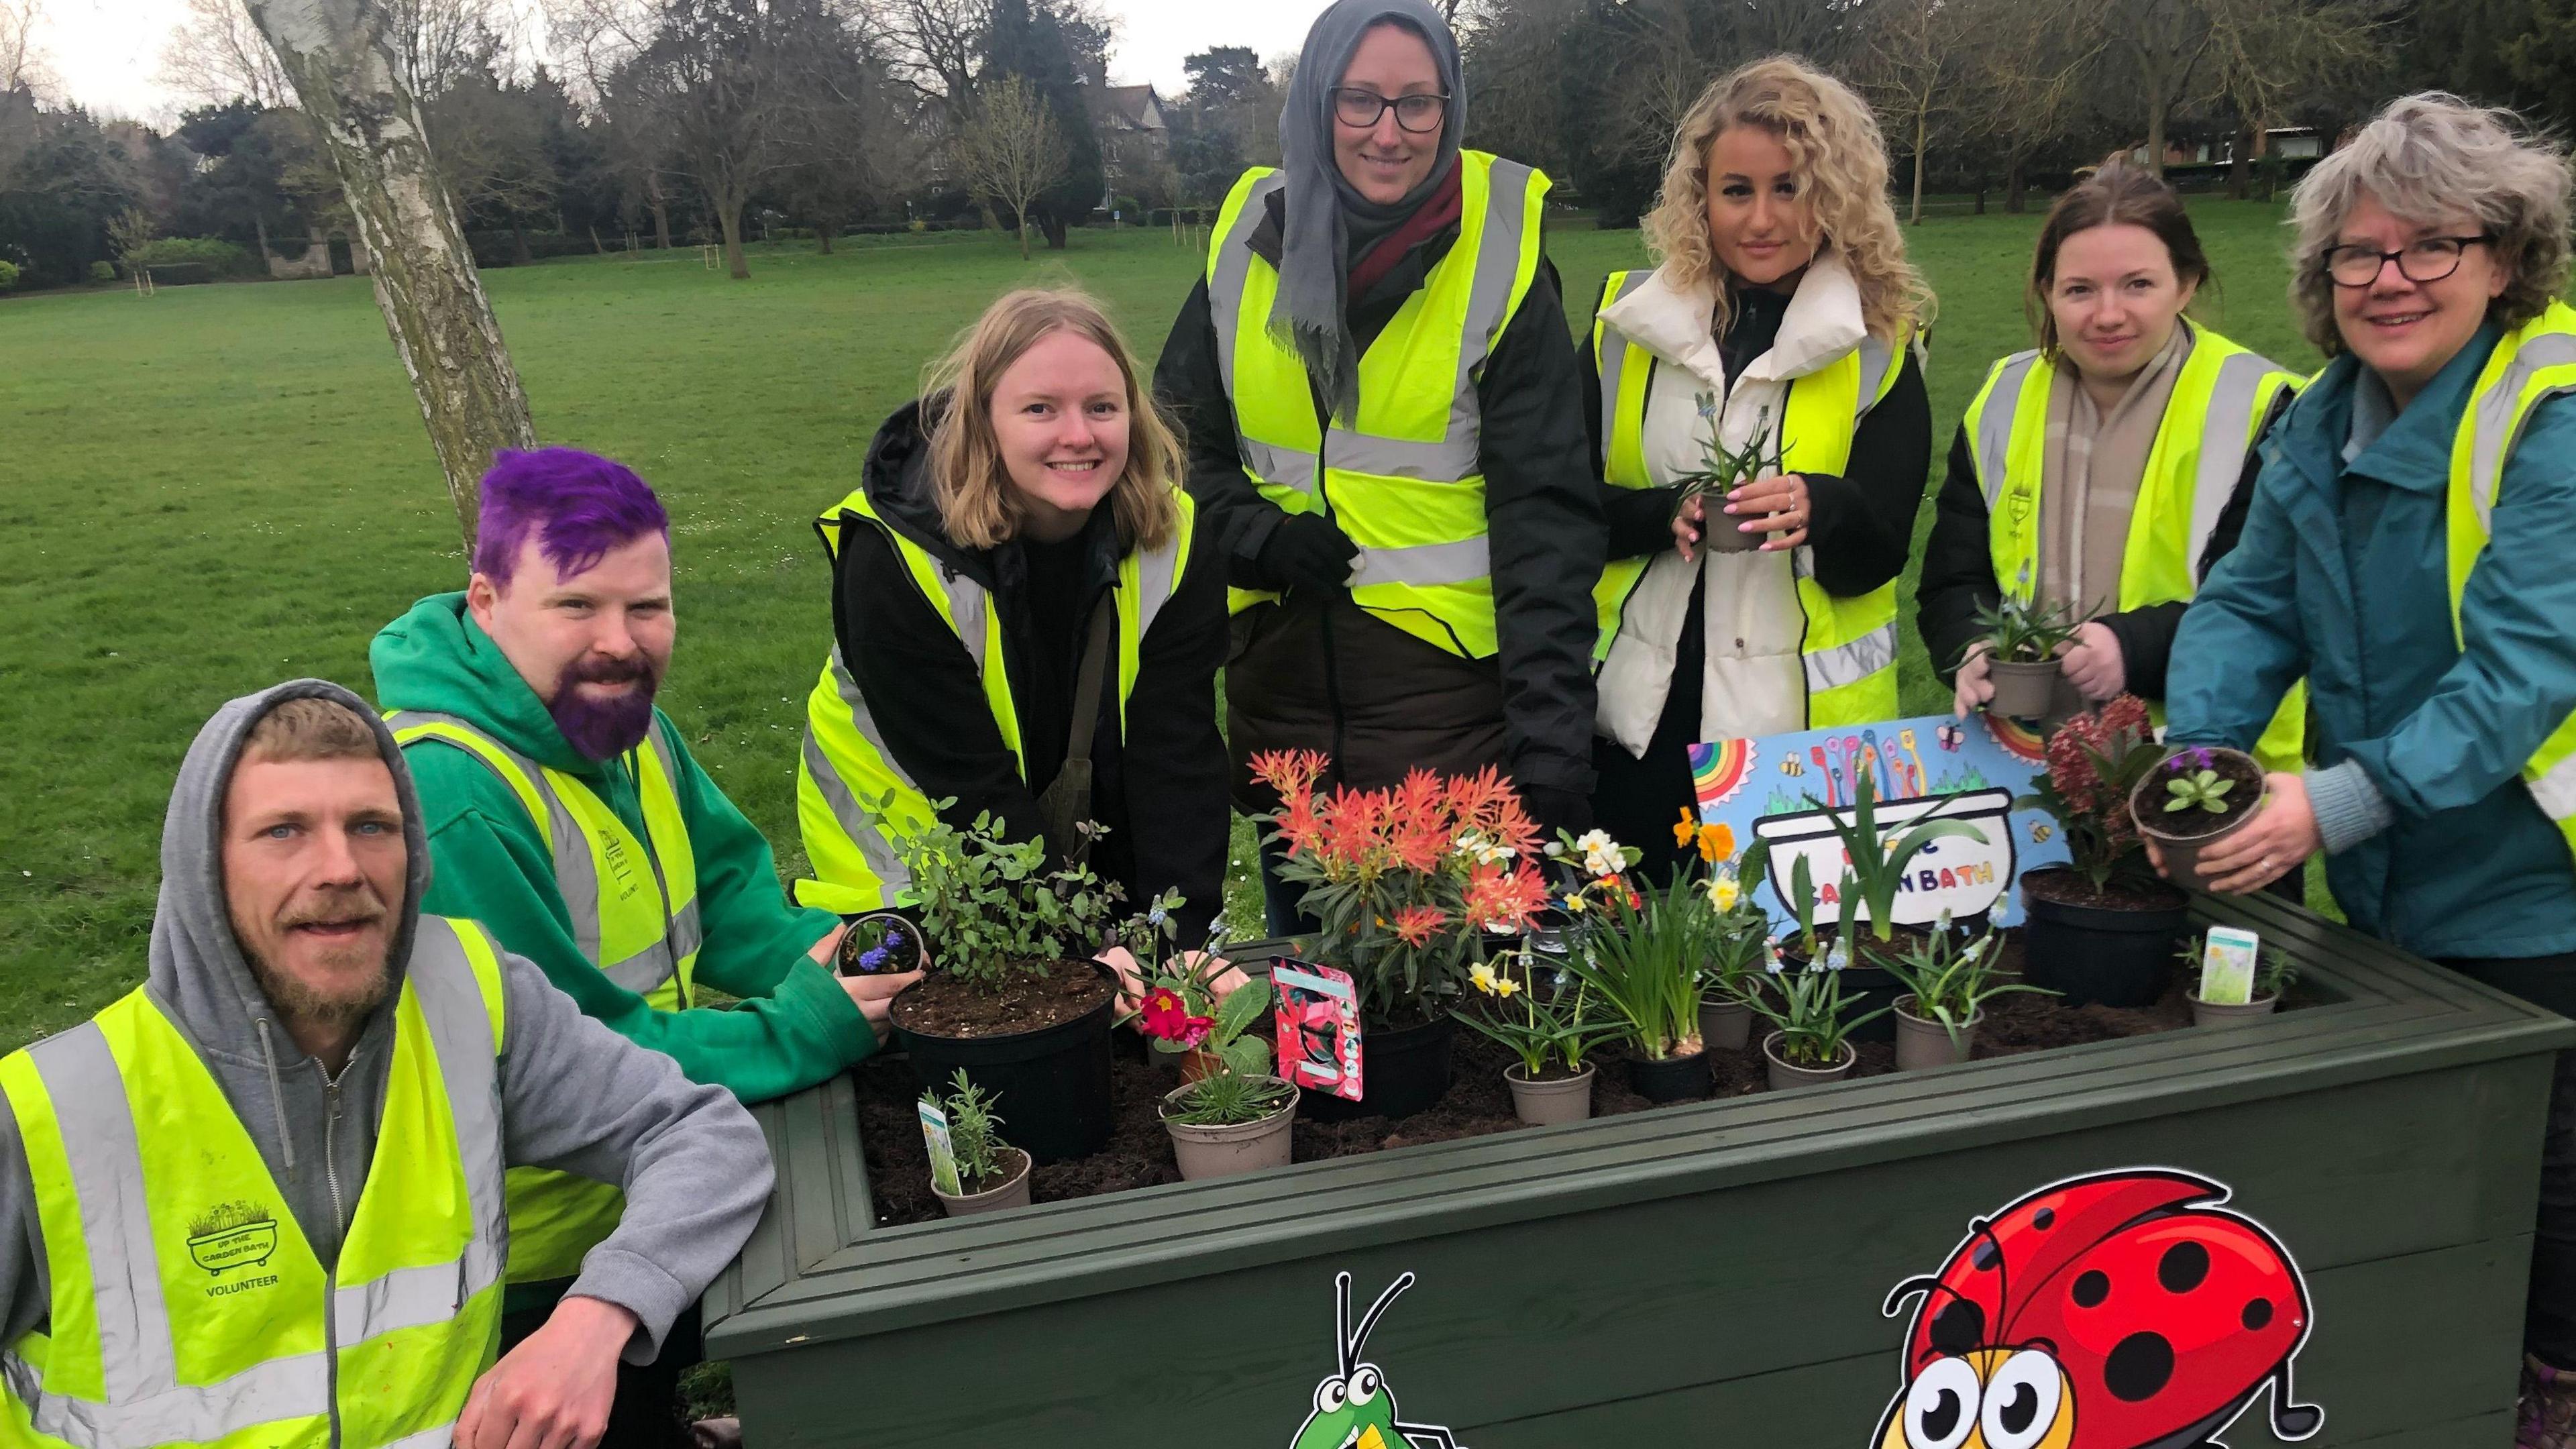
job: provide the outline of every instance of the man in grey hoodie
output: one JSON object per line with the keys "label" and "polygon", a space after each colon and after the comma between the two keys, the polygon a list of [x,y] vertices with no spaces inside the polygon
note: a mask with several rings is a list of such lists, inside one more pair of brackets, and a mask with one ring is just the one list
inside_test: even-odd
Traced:
{"label": "man in grey hoodie", "polygon": [[[302,679],[230,702],[203,728],[186,757],[168,810],[146,984],[87,1024],[0,1061],[0,1412],[16,1428],[75,1443],[200,1442],[269,1423],[289,1438],[361,1445],[453,1435],[467,1449],[585,1449],[603,1434],[622,1365],[651,1364],[672,1324],[749,1236],[772,1179],[763,1135],[735,1099],[587,1018],[528,961],[496,951],[480,928],[418,913],[431,865],[408,772],[391,735],[359,698],[334,684]],[[622,1185],[627,1207],[545,1327],[486,1369],[497,1321],[503,1166],[540,1165]],[[79,1240],[49,1259],[46,1227]]]}

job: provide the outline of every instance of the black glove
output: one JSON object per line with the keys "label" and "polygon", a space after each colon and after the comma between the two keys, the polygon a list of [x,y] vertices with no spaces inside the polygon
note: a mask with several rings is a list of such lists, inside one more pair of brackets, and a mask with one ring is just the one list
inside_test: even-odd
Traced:
{"label": "black glove", "polygon": [[1517,790],[1524,808],[1540,827],[1542,840],[1553,841],[1559,830],[1578,837],[1592,828],[1593,818],[1589,796],[1582,793],[1542,786],[1520,785]]}
{"label": "black glove", "polygon": [[1303,587],[1336,592],[1344,590],[1359,548],[1326,516],[1309,513],[1289,515],[1276,525],[1261,546],[1255,560],[1263,573],[1289,587]]}

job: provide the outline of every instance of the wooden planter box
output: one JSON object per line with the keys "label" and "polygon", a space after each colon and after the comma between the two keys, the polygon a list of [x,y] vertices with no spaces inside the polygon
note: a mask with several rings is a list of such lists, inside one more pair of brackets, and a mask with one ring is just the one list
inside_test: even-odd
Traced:
{"label": "wooden planter box", "polygon": [[[779,1166],[778,1188],[750,1245],[705,1298],[709,1357],[728,1359],[750,1444],[1133,1449],[1142,1444],[1288,1446],[1335,1365],[1333,1278],[1350,1271],[1359,1311],[1402,1271],[1419,1275],[1366,1344],[1411,1422],[1443,1424],[1476,1448],[1718,1444],[1863,1449],[1898,1388],[1907,1318],[1881,1315],[1891,1287],[1939,1271],[1974,1219],[2077,1173],[2166,1166],[2216,1179],[2295,1256],[2312,1295],[2315,1328],[2296,1361],[2299,1396],[2327,1413],[2315,1444],[2441,1449],[2508,1444],[2552,1053],[2576,1044],[2576,1025],[2306,915],[2264,901],[2207,904],[2211,920],[2252,925],[2299,957],[2312,1006],[2248,1027],[2161,1035],[1315,1163],[1229,1181],[1172,1185],[963,1221],[874,1229],[846,1080],[761,1108]],[[2224,1438],[2234,1449],[2273,1444],[2260,1401]]]}

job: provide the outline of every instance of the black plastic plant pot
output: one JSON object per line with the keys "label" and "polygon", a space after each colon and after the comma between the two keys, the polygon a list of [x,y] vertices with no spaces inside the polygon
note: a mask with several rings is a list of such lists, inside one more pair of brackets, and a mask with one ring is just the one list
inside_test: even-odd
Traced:
{"label": "black plastic plant pot", "polygon": [[1659,1059],[1631,1057],[1628,1064],[1631,1086],[1638,1095],[1657,1104],[1704,1098],[1710,1094],[1713,1084],[1706,1051]]}
{"label": "black plastic plant pot", "polygon": [[995,1110],[1003,1121],[1002,1136],[1042,1165],[1088,1156],[1107,1146],[1113,1130],[1113,994],[1077,1019],[1028,1032],[977,1038],[957,1038],[920,1034],[896,1024],[895,1040],[909,1055],[916,1081],[926,1090],[947,1091],[958,1069],[995,1100]]}
{"label": "black plastic plant pot", "polygon": [[2032,877],[2073,874],[2065,871],[2034,872],[2023,876],[2025,978],[2031,983],[2061,993],[2067,1005],[2097,1004],[2118,1008],[2142,1008],[2158,1002],[2169,984],[2178,944],[2190,927],[2187,901],[2163,908],[2119,909],[2063,903],[2028,888]]}
{"label": "black plastic plant pot", "polygon": [[1446,1092],[1451,1080],[1456,1023],[1446,1016],[1425,1024],[1398,1028],[1364,1027],[1361,1040],[1363,1096],[1354,1101],[1315,1087],[1301,1092],[1298,1115],[1315,1121],[1344,1121],[1373,1116],[1396,1118],[1414,1115],[1435,1105]]}

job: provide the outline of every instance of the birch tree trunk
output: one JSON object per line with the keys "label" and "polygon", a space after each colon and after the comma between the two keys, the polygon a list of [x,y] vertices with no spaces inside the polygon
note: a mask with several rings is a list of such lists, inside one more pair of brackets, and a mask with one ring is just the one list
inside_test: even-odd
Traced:
{"label": "birch tree trunk", "polygon": [[374,0],[247,0],[248,16],[276,54],[304,113],[312,118],[332,161],[372,266],[374,294],[415,391],[470,555],[476,530],[479,481],[497,448],[536,445],[529,405],[474,267],[454,203],[431,158],[416,97],[407,88],[387,33],[393,9]]}

